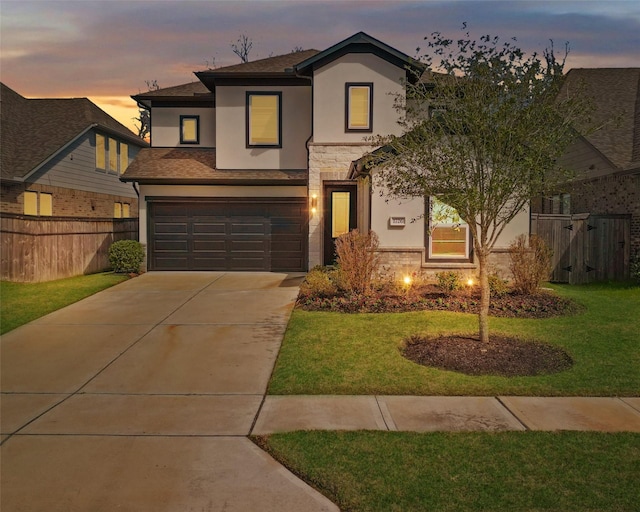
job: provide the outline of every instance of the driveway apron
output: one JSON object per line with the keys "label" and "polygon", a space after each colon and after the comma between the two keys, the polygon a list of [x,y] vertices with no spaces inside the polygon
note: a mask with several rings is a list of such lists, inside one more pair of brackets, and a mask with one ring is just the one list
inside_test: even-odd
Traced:
{"label": "driveway apron", "polygon": [[301,482],[246,438],[256,420],[298,290],[299,276],[273,273],[152,272],[128,281],[8,333],[1,340],[1,423],[1,510],[50,511],[240,511],[337,510],[333,504]]}

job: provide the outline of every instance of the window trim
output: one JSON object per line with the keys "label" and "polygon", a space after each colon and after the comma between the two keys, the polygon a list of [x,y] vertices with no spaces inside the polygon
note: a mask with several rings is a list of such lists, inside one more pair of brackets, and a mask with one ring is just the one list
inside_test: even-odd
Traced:
{"label": "window trim", "polygon": [[[180,115],[180,128],[179,126],[180,134],[180,144],[189,145],[200,145],[200,115]],[[183,122],[186,120],[195,120],[196,124],[196,136],[194,140],[184,138],[184,127]]]}
{"label": "window trim", "polygon": [[471,231],[466,223],[467,236],[465,241],[466,257],[440,257],[432,255],[431,234],[431,217],[432,197],[425,197],[425,220],[426,218],[424,235],[425,251],[425,261],[433,264],[440,263],[444,264],[455,263],[473,263],[473,247]]}
{"label": "window trim", "polygon": [[[245,102],[245,116],[246,148],[282,148],[282,91],[246,91]],[[251,96],[276,96],[278,99],[278,113],[277,111],[278,119],[277,118],[278,125],[277,130],[278,136],[278,140],[277,144],[252,144],[250,137],[250,124],[251,120],[250,109],[250,102]]]}
{"label": "window trim", "polygon": [[[373,82],[345,82],[345,132],[373,133]],[[369,89],[369,97],[368,126],[365,128],[357,128],[350,127],[350,106],[351,102],[350,89],[353,87],[365,87]]]}

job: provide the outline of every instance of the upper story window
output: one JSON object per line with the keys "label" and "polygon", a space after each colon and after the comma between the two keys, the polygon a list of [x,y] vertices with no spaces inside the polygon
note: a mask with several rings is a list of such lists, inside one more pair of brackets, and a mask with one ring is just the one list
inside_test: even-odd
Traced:
{"label": "upper story window", "polygon": [[199,116],[191,115],[180,116],[180,144],[199,144]]}
{"label": "upper story window", "polygon": [[468,225],[459,216],[456,210],[435,198],[431,197],[429,200],[429,227],[427,235],[427,240],[428,258],[432,260],[470,260],[470,239]]}
{"label": "upper story window", "polygon": [[96,133],[96,146],[95,144],[96,152],[96,169],[106,169],[106,140],[104,136]]}
{"label": "upper story window", "polygon": [[372,132],[373,116],[373,83],[346,83],[345,102],[346,106],[345,111],[345,131],[351,131]]}
{"label": "upper story window", "polygon": [[125,172],[129,164],[128,149],[128,145],[124,143],[120,143],[120,158],[119,173],[121,174]]}
{"label": "upper story window", "polygon": [[247,103],[246,110],[247,140],[247,147],[282,147],[282,127],[281,123],[282,103],[282,92],[246,92],[246,99]]}
{"label": "upper story window", "polygon": [[112,138],[109,138],[109,146],[108,150],[109,154],[109,171],[113,173],[118,173],[118,141]]}

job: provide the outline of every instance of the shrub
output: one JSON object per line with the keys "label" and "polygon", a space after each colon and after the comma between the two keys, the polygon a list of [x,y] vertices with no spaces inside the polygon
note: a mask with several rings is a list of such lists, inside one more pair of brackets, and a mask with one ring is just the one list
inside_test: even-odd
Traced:
{"label": "shrub", "polygon": [[541,282],[548,279],[551,269],[551,261],[552,251],[541,238],[535,235],[530,236],[527,245],[527,237],[521,234],[509,247],[510,270],[513,276],[513,288],[517,293],[526,294],[534,294],[539,288]]}
{"label": "shrub", "polygon": [[503,297],[508,293],[509,289],[508,285],[506,280],[502,279],[498,274],[494,273],[488,275],[488,279],[490,291],[492,296],[497,297]]}
{"label": "shrub", "polygon": [[143,245],[134,240],[121,240],[113,243],[109,249],[109,260],[112,267],[115,272],[132,272],[139,273],[140,267],[145,255]]}
{"label": "shrub", "polygon": [[338,288],[333,278],[336,272],[319,266],[317,266],[310,270],[300,287],[300,297],[321,297],[323,298],[335,296],[338,292]]}
{"label": "shrub", "polygon": [[459,273],[454,271],[443,271],[435,274],[437,281],[437,286],[445,292],[449,293],[458,290],[462,288],[462,282],[461,277]]}
{"label": "shrub", "polygon": [[640,253],[636,253],[631,259],[630,266],[630,279],[635,283],[640,285]]}
{"label": "shrub", "polygon": [[340,284],[347,293],[367,294],[371,288],[371,282],[378,269],[379,259],[377,252],[379,242],[376,233],[372,231],[366,234],[360,233],[357,229],[340,236],[336,241],[337,260],[340,276]]}

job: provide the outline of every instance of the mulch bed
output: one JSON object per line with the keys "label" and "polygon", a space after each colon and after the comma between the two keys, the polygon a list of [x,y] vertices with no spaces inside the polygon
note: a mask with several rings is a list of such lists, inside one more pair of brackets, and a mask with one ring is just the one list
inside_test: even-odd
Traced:
{"label": "mulch bed", "polygon": [[406,358],[421,365],[473,375],[493,375],[509,377],[520,376],[531,376],[561,372],[570,368],[573,362],[570,356],[560,348],[537,342],[526,342],[506,336],[490,334],[489,343],[481,343],[478,338],[454,335],[442,336],[432,339],[414,336],[407,341],[403,354]]}
{"label": "mulch bed", "polygon": [[[329,297],[307,296],[299,296],[296,307],[309,311],[331,311],[345,313],[389,313],[430,310],[440,310],[478,314],[480,302],[479,290],[444,293],[434,286],[422,288],[405,294],[387,294],[376,292],[367,295],[333,296]],[[581,310],[578,305],[549,291],[541,291],[532,295],[522,295],[511,292],[501,296],[492,296],[489,315],[497,317],[538,318],[545,318],[576,313]]]}

